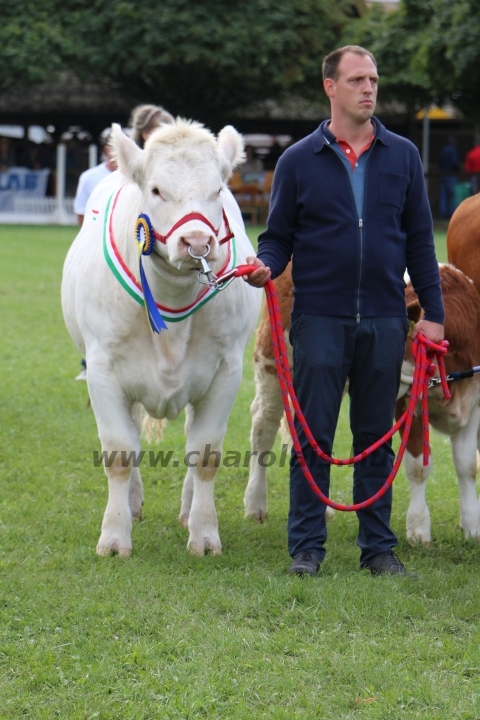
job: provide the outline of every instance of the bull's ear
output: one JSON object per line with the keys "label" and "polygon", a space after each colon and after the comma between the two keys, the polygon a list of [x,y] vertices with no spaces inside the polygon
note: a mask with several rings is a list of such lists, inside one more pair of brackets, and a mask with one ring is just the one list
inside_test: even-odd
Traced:
{"label": "bull's ear", "polygon": [[410,302],[407,301],[407,311],[408,319],[416,324],[421,320],[423,313],[422,309],[418,300],[419,299],[415,299]]}
{"label": "bull's ear", "polygon": [[242,164],[245,160],[244,144],[242,136],[232,126],[228,125],[221,130],[218,136],[218,149],[222,163],[221,172],[223,180],[226,181],[230,176],[232,172],[238,165]]}
{"label": "bull's ear", "polygon": [[115,160],[120,171],[129,179],[141,186],[143,177],[143,159],[144,153],[136,144],[136,143],[126,136],[121,129],[120,125],[114,123],[112,126],[112,131],[110,143],[114,160]]}

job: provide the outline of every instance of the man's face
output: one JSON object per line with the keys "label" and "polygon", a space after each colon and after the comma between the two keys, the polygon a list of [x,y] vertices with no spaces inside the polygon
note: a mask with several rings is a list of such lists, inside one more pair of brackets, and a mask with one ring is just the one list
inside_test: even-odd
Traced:
{"label": "man's face", "polygon": [[375,109],[378,86],[378,74],[374,63],[368,55],[363,56],[348,52],[341,58],[338,68],[338,76],[336,80],[327,78],[324,82],[325,91],[337,113],[349,118],[360,124],[370,119]]}

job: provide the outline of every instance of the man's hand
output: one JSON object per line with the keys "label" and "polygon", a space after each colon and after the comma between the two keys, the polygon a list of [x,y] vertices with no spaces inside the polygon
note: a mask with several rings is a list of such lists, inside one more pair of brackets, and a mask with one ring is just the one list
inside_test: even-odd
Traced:
{"label": "man's hand", "polygon": [[263,287],[271,277],[271,272],[269,268],[265,266],[263,262],[254,256],[250,256],[246,258],[246,264],[255,266],[258,269],[248,275],[244,275],[243,279],[251,285],[258,288]]}
{"label": "man's hand", "polygon": [[425,337],[433,343],[440,344],[444,337],[444,326],[441,324],[425,320],[422,320],[414,326],[412,333],[412,339],[415,339],[416,335],[421,331]]}

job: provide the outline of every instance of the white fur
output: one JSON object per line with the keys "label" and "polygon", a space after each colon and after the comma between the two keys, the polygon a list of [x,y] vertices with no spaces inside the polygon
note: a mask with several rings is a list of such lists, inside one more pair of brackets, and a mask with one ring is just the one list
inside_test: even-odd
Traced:
{"label": "white fur", "polygon": [[432,466],[431,455],[427,466],[423,467],[423,454],[416,458],[406,450],[404,457],[404,468],[410,483],[411,497],[406,519],[407,539],[412,545],[418,542],[427,545],[431,542],[430,525],[430,515],[425,496],[426,484],[431,471]]}
{"label": "white fur", "polygon": [[[110,270],[103,256],[102,236],[107,200],[127,177],[113,219],[114,238],[129,269],[138,277],[138,261],[133,232],[135,220],[141,211],[148,214],[156,230],[163,235],[183,216],[191,211],[203,214],[215,228],[221,227],[224,206],[237,242],[237,265],[254,252],[244,230],[238,206],[224,184],[241,149],[241,139],[232,128],[223,132],[221,148],[212,134],[197,124],[179,120],[174,126],[163,126],[151,135],[143,152],[114,125],[112,142],[121,171],[99,184],[87,204],[84,225],[69,251],[65,264],[62,286],[62,305],[68,330],[87,363],[87,382],[103,451],[140,451],[140,420],[137,408],[142,405],[153,418],[174,418],[187,406],[186,451],[199,451],[198,464],[188,470],[182,502],[181,519],[189,528],[188,547],[195,553],[222,551],[213,496],[216,467],[202,468],[204,447],[210,443],[212,451],[221,451],[228,417],[241,380],[244,349],[258,319],[262,293],[238,279],[183,322],[172,323],[159,335],[151,335],[143,308],[126,293]],[[179,308],[191,303],[201,291],[187,247],[201,255],[210,246],[208,260],[215,273],[224,263],[228,251],[204,224],[196,220],[178,229],[164,245],[157,241],[154,253],[142,261],[156,302]],[[112,552],[127,556],[131,551],[132,516],[140,515],[143,493],[139,468],[122,467],[118,459],[107,472],[109,495],[97,551],[101,556]],[[94,222],[92,208],[101,211]],[[156,187],[162,196],[151,193]]]}
{"label": "white fur", "polygon": [[[450,437],[453,461],[458,479],[460,496],[460,524],[466,538],[480,538],[480,504],[476,493],[477,450],[480,446],[480,384],[478,376],[461,382],[462,386],[452,401],[445,403],[440,385],[429,392],[429,420],[434,428]],[[429,544],[431,540],[430,517],[425,495],[426,485],[432,466],[431,456],[427,467],[423,467],[423,456],[413,457],[407,450],[404,457],[404,466],[411,490],[411,497],[406,519],[407,539],[412,543]],[[420,412],[419,404],[416,409],[416,415]]]}

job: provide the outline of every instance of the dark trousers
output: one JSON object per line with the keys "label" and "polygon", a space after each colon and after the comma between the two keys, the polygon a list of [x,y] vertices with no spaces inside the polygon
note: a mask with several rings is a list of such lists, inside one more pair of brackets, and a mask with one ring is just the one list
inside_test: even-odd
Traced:
{"label": "dark trousers", "polygon": [[[350,417],[354,453],[358,454],[386,433],[392,426],[408,327],[407,317],[386,317],[362,318],[358,324],[355,318],[293,314],[290,337],[293,347],[295,392],[312,433],[322,449],[331,454],[345,382],[349,379]],[[303,550],[313,550],[321,561],[325,555],[324,545],[327,535],[325,516],[326,506],[316,497],[303,474],[294,450],[292,452],[290,470],[290,507],[288,523],[288,549],[292,556]],[[392,489],[367,509],[357,512],[359,527],[357,543],[361,549],[361,566],[378,554],[388,551],[397,545],[397,539],[390,527]],[[387,443],[360,463],[354,466],[353,499],[355,503],[368,499],[383,485],[391,470],[394,459],[391,443]],[[318,486],[329,497],[330,466],[314,455],[296,418],[296,428],[305,457]]]}

